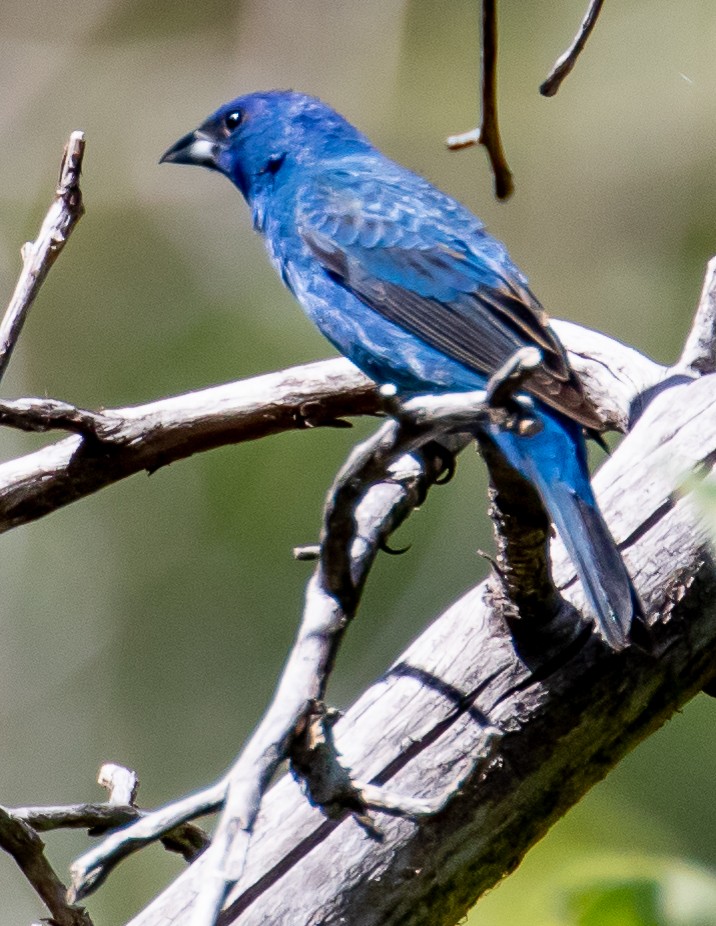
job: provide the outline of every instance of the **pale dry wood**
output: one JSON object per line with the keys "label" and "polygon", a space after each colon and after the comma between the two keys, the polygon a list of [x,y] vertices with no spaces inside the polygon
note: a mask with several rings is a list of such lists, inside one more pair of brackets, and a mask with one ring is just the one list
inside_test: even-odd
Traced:
{"label": "pale dry wood", "polygon": [[[280,902],[260,907],[275,885],[299,896],[312,886],[311,867],[335,833],[353,825],[353,820],[321,822],[307,869],[301,843],[255,886],[244,889],[255,865],[267,860],[252,850],[260,840],[261,824],[247,856],[248,841],[230,875],[242,877],[222,921],[233,922],[245,907],[241,922],[326,922],[361,923],[452,922],[473,895],[489,886],[608,765],[714,673],[709,653],[712,637],[700,624],[705,612],[695,594],[714,585],[705,527],[693,520],[689,503],[678,495],[694,465],[698,463],[698,479],[708,478],[715,450],[678,453],[715,424],[699,406],[703,394],[692,391],[679,414],[654,413],[666,401],[709,380],[686,381],[713,368],[713,279],[707,279],[696,323],[679,365],[667,370],[602,337],[561,323],[558,327],[595,403],[604,407],[604,423],[626,430],[647,410],[635,433],[648,421],[659,435],[668,422],[672,431],[656,444],[649,445],[650,431],[640,436],[638,477],[626,486],[625,496],[639,515],[624,541],[630,555],[636,556],[637,582],[653,619],[663,615],[663,604],[698,611],[684,643],[683,627],[656,622],[655,636],[657,659],[637,651],[616,658],[594,641],[546,667],[526,656],[515,659],[511,637],[504,630],[505,593],[495,584],[480,591],[480,602],[469,604],[479,623],[473,659],[460,683],[473,681],[466,691],[439,673],[433,644],[424,661],[399,665],[389,675],[398,689],[406,678],[431,696],[421,713],[400,712],[418,724],[418,736],[406,749],[405,738],[374,743],[369,768],[360,769],[366,741],[353,734],[347,717],[348,740],[339,737],[339,745],[359,775],[377,787],[396,778],[397,793],[430,800],[450,792],[457,779],[464,785],[443,810],[422,822],[385,818],[386,839],[378,845],[361,829],[362,845],[344,856],[359,878],[346,891],[320,895],[327,868],[334,868],[341,852],[332,850],[320,863],[313,908]],[[320,369],[317,392],[303,393],[303,371],[293,371],[188,397],[181,397],[139,409],[94,413],[51,401],[20,401],[0,407],[8,422],[38,429],[61,426],[78,432],[69,456],[65,482],[55,483],[47,496],[26,498],[29,517],[35,517],[140,468],[151,468],[217,444],[255,437],[292,427],[335,423],[336,416],[379,408],[370,385],[360,375],[346,397],[343,381],[326,397]],[[672,561],[641,564],[639,551],[677,512],[686,515],[691,548],[677,528],[669,527],[678,539],[660,535],[661,549],[670,550]],[[265,778],[276,765],[275,756],[263,763],[249,751],[237,793],[254,788],[257,772]],[[675,431],[675,422],[696,411],[699,422],[697,436]],[[462,831],[459,816],[466,809],[483,822],[479,833]],[[575,718],[574,709],[588,678],[590,703]],[[306,617],[315,620],[323,607],[314,589]],[[635,687],[625,691],[613,669],[615,659]],[[465,840],[473,836],[483,855],[465,858]],[[268,736],[260,743],[264,754],[277,748],[281,738]],[[436,697],[452,705],[452,711],[433,716]],[[662,483],[649,468],[657,461],[668,471]],[[534,806],[535,789],[548,806],[542,814]],[[390,890],[385,890],[384,876],[372,877],[376,864],[384,867]],[[417,768],[416,789],[403,790],[403,772],[409,784]],[[575,742],[585,747],[578,766],[574,764]],[[451,636],[468,650],[469,644],[453,626]],[[286,377],[297,373],[299,399]],[[351,829],[338,848],[344,849],[356,834]],[[571,570],[558,553],[558,573]],[[290,712],[290,698],[278,697],[277,703]],[[411,868],[395,870],[396,858],[404,866],[407,852]],[[250,811],[255,815],[262,795],[260,789]],[[291,723],[281,722],[281,737],[287,736]],[[593,714],[590,701],[597,701],[603,713]],[[206,861],[198,863],[204,881],[208,870]],[[326,673],[314,674],[320,691]],[[628,456],[621,467],[633,477]],[[361,747],[354,764],[351,759],[353,747]],[[609,680],[609,692],[602,692],[603,677]],[[458,665],[465,651],[451,654]],[[674,693],[672,672],[681,679]],[[188,880],[196,879],[197,866],[192,866]],[[468,615],[457,605],[461,624]],[[444,817],[450,822],[445,832],[439,826]],[[291,891],[292,877],[303,890]],[[473,792],[481,798],[474,805],[469,802]],[[349,367],[339,375],[357,376]],[[272,402],[278,385],[278,409]],[[409,888],[403,897],[401,878]],[[258,403],[251,389],[259,389]]]}
{"label": "pale dry wood", "polygon": [[676,369],[686,374],[701,375],[716,372],[716,258],[712,258],[709,262],[700,298],[698,310]]}
{"label": "pale dry wood", "polygon": [[85,908],[69,903],[66,898],[66,889],[46,857],[44,851],[44,842],[33,828],[4,807],[0,807],[0,848],[12,857],[34,890],[50,912],[54,926],[92,926],[92,922]]}
{"label": "pale dry wood", "polygon": [[107,803],[111,805],[121,805],[134,807],[140,779],[135,771],[115,763],[104,763],[101,767],[98,774],[98,784],[108,792]]}
{"label": "pale dry wood", "polygon": [[[447,425],[459,432],[467,422],[474,424],[476,396],[470,393],[452,397],[421,397],[401,406],[402,422],[388,421],[376,435],[357,447],[334,482],[324,518],[320,562],[308,587],[303,619],[273,699],[259,727],[249,739],[231,770],[217,785],[161,809],[121,832],[111,835],[72,864],[71,900],[81,899],[96,888],[121,859],[164,834],[170,827],[226,804],[211,847],[212,875],[205,875],[201,911],[194,913],[201,920],[212,922],[229,884],[237,881],[263,795],[280,763],[289,757],[297,732],[304,729],[314,705],[321,701],[339,643],[357,607],[367,575],[383,541],[422,500],[429,486],[439,479],[444,469],[442,454],[436,456],[405,452],[422,445],[429,436],[439,431],[443,445],[455,453],[466,444],[462,435],[450,438]],[[421,804],[410,797],[407,803],[412,811]],[[385,806],[388,797],[383,795],[380,806]]]}
{"label": "pale dry wood", "polygon": [[[165,465],[214,447],[260,438],[283,431],[333,425],[344,415],[374,414],[380,406],[373,384],[346,360],[338,359],[312,364],[130,408],[108,410],[92,414],[93,424],[86,422],[86,414],[79,417],[90,436],[73,435],[34,453],[0,464],[0,532],[27,523],[142,470],[152,472]],[[32,431],[66,427],[72,406],[62,402],[64,413],[59,423],[49,411],[46,399],[24,399],[0,403],[0,422]],[[91,436],[94,429],[101,441]]]}

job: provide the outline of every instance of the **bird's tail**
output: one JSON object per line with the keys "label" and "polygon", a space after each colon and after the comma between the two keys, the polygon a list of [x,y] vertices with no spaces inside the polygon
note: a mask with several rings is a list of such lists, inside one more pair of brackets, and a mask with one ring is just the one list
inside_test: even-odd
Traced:
{"label": "bird's tail", "polygon": [[537,434],[526,436],[510,431],[491,429],[490,435],[509,463],[535,486],[571,558],[601,633],[612,649],[619,651],[628,646],[633,623],[643,618],[642,606],[620,554],[598,507],[591,488],[586,461],[586,448],[580,426],[545,409],[541,409],[539,417],[542,428]]}

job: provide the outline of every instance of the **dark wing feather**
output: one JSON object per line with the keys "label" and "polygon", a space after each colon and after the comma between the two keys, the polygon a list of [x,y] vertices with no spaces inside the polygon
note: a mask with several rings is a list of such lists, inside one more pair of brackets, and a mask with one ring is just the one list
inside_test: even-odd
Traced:
{"label": "dark wing feather", "polygon": [[323,173],[302,196],[298,211],[298,229],[302,239],[329,275],[372,309],[471,370],[490,377],[520,348],[534,345],[542,351],[543,367],[525,384],[528,391],[588,427],[599,428],[601,423],[568,365],[563,348],[548,323],[547,316],[501,245],[485,233],[475,218],[423,181],[419,190],[359,177],[345,171]]}

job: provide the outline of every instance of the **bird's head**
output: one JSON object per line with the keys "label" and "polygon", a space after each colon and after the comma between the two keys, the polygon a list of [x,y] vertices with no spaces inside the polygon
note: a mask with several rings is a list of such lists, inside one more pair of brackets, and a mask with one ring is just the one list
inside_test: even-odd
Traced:
{"label": "bird's head", "polygon": [[315,163],[316,159],[345,154],[370,147],[368,140],[339,114],[316,98],[292,91],[267,91],[239,97],[220,107],[195,130],[184,136],[165,152],[159,162],[197,165],[221,172],[235,183],[249,202],[266,184],[267,178],[273,177],[286,167]]}

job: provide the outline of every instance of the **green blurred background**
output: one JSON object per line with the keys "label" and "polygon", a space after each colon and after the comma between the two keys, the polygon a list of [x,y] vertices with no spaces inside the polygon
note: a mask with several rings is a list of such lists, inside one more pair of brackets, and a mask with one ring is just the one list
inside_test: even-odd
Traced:
{"label": "green blurred background", "polygon": [[[323,96],[368,132],[383,149],[463,200],[506,242],[549,311],[604,329],[664,362],[676,358],[697,300],[706,260],[716,252],[716,11],[711,0],[608,3],[584,56],[555,99],[541,99],[536,88],[577,27],[587,0],[547,0],[501,4],[500,111],[505,144],[518,188],[509,204],[497,204],[483,152],[447,153],[444,136],[473,127],[477,108],[478,8],[477,0],[302,0],[207,0],[197,3],[132,0],[4,0],[0,8],[0,291],[7,300],[19,269],[19,245],[34,235],[51,197],[63,142],[76,127],[88,134],[83,188],[88,212],[41,293],[2,388],[5,396],[48,394],[92,407],[138,403],[332,354],[273,276],[241,200],[218,175],[156,165],[161,152],[223,100],[253,89],[291,86]],[[291,547],[316,540],[323,492],[354,440],[375,425],[365,421],[352,431],[298,433],[202,455],[147,476],[140,475],[2,538],[0,561],[0,802],[7,805],[72,802],[102,797],[93,779],[101,762],[112,759],[138,769],[144,806],[165,802],[220,775],[261,714],[294,633],[309,567],[291,561]],[[654,879],[662,910],[687,908],[672,897],[707,898],[689,923],[716,923],[716,904],[708,868],[716,865],[714,706],[701,695],[599,785],[470,916],[471,926],[576,922],[567,894],[584,877]],[[336,670],[331,700],[342,707],[384,669],[428,620],[486,572],[475,550],[490,547],[483,470],[468,454],[452,484],[435,492],[397,539],[413,545],[407,557],[381,559]],[[98,926],[122,924],[182,867],[155,847],[124,864],[88,904]],[[0,856],[0,923],[25,923],[45,914],[8,857]],[[62,871],[87,842],[82,834],[50,834],[48,852]],[[579,923],[658,923],[648,913],[583,915]],[[38,446],[38,441],[5,430],[2,455],[5,460]]]}

